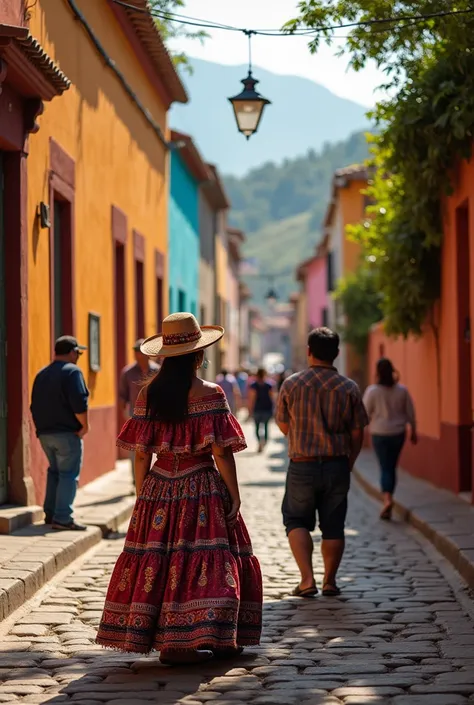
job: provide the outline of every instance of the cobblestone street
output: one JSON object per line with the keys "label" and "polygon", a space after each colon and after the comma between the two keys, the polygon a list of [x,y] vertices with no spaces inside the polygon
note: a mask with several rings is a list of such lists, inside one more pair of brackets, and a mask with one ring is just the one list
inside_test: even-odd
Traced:
{"label": "cobblestone street", "polygon": [[[175,703],[225,705],[319,705],[389,703],[396,705],[458,705],[474,702],[474,621],[469,609],[473,604],[457,576],[413,530],[396,521],[386,525],[378,520],[378,506],[354,485],[352,489],[346,551],[339,582],[343,592],[340,598],[299,599],[288,596],[298,580],[281,523],[280,508],[285,476],[284,444],[275,436],[262,456],[253,452],[254,442],[249,450],[237,456],[243,493],[243,512],[253,539],[255,551],[261,561],[265,583],[264,642],[230,663],[213,663],[182,669],[161,666],[156,658],[108,652],[93,644],[110,574],[123,542],[123,533],[103,541],[61,575],[58,582],[45,587],[26,609],[20,610],[0,625],[0,702],[51,703],[73,703],[79,705],[141,705],[152,703]],[[322,574],[319,550],[316,554],[319,582]]]}

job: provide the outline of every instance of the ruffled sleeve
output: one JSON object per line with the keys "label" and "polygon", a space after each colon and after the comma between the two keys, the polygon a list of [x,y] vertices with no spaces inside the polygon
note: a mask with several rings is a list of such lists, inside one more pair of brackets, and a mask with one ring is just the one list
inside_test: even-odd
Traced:
{"label": "ruffled sleeve", "polygon": [[138,397],[133,416],[126,421],[117,439],[117,445],[123,448],[147,453],[188,455],[198,453],[210,448],[211,445],[216,444],[221,447],[230,447],[234,453],[244,450],[247,446],[242,428],[230,410],[224,393],[219,386],[214,394],[190,400],[187,418],[182,422],[174,424],[154,421],[146,416],[146,402],[142,395]]}

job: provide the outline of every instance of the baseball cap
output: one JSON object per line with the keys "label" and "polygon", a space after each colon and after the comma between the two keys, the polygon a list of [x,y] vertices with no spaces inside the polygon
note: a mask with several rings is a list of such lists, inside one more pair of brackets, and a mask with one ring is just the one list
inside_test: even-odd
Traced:
{"label": "baseball cap", "polygon": [[65,335],[58,338],[55,343],[55,355],[66,355],[73,351],[82,351],[87,350],[87,346],[79,345],[76,338],[72,336]]}
{"label": "baseball cap", "polygon": [[134,351],[139,351],[141,346],[145,340],[144,338],[141,338],[137,340],[134,345],[133,348]]}

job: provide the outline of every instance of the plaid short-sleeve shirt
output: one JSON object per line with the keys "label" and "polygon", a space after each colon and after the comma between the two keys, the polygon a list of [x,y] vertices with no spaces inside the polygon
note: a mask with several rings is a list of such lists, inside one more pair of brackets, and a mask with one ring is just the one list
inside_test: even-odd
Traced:
{"label": "plaid short-sleeve shirt", "polygon": [[368,418],[357,383],[339,374],[336,368],[328,366],[315,366],[292,375],[284,381],[279,395],[276,416],[278,422],[289,424],[288,442],[290,459],[323,456],[351,456],[351,431],[364,428],[368,423]]}

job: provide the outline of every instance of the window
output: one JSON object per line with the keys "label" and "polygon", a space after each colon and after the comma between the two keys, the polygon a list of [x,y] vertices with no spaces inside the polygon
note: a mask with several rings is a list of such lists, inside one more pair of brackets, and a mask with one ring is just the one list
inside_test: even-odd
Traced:
{"label": "window", "polygon": [[200,307],[200,325],[206,325],[206,314],[205,307],[206,306],[202,305]]}
{"label": "window", "polygon": [[323,308],[325,309],[322,309],[322,326],[324,327],[328,327],[329,323],[329,313],[327,308]]}
{"label": "window", "polygon": [[54,290],[54,338],[56,339],[65,333],[63,326],[63,310],[62,306],[63,298],[62,275],[61,246],[61,234],[63,227],[63,209],[60,201],[54,200],[54,243],[53,266]]}
{"label": "window", "polygon": [[71,233],[71,206],[69,202],[61,199],[54,193],[53,204],[53,217],[51,262],[52,314],[52,327],[53,341],[62,335],[74,334],[74,326],[72,304],[73,293],[72,288],[72,273],[71,250],[72,246]]}
{"label": "window", "polygon": [[185,292],[180,289],[179,291],[178,289],[178,312],[182,312],[186,311],[186,297]]}
{"label": "window", "polygon": [[157,331],[160,331],[161,329],[163,317],[163,279],[157,276],[156,283],[156,305],[157,327]]}
{"label": "window", "polygon": [[334,276],[334,254],[331,250],[327,255],[326,261],[327,267],[327,291],[330,292],[334,291],[335,287]]}
{"label": "window", "polygon": [[145,337],[145,317],[144,286],[144,266],[143,262],[135,260],[135,290],[136,312],[136,339]]}

